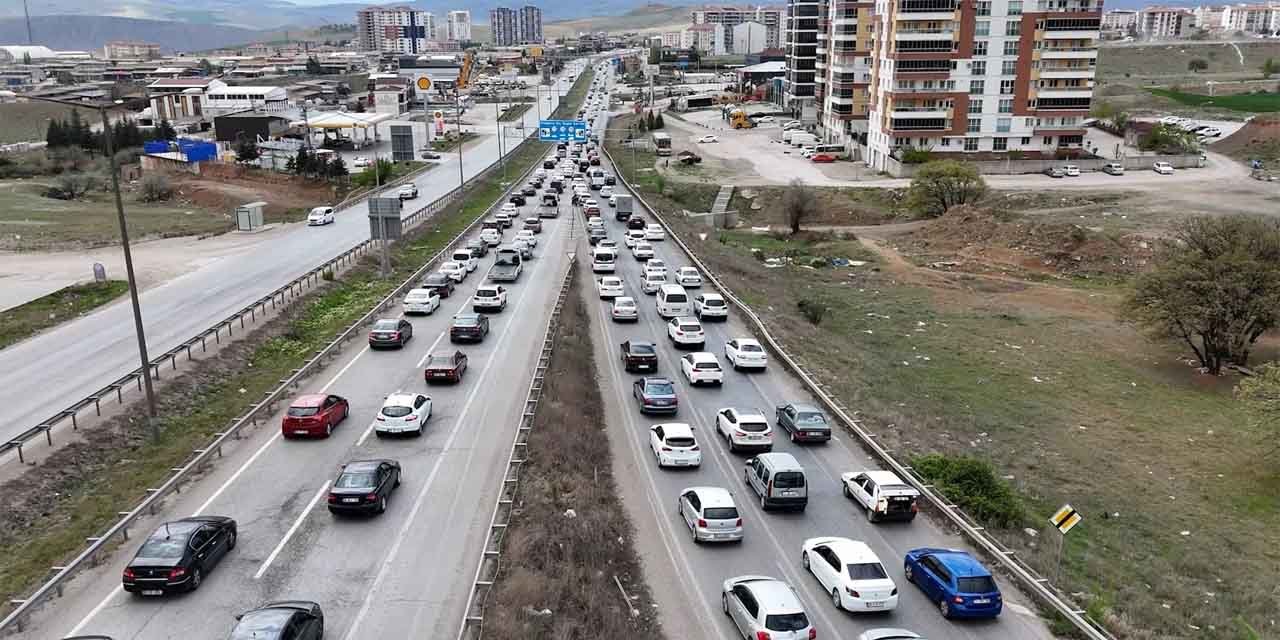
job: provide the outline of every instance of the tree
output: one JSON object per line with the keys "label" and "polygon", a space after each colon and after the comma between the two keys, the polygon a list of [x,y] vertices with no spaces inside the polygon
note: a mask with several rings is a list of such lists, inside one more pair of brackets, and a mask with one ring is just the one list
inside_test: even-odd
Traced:
{"label": "tree", "polygon": [[1271,58],[1267,58],[1261,67],[1261,71],[1264,79],[1270,79],[1273,74],[1280,73],[1280,64],[1278,64]]}
{"label": "tree", "polygon": [[987,185],[974,166],[966,162],[955,160],[940,160],[924,163],[914,175],[908,191],[908,199],[910,204],[924,213],[935,217],[941,215],[954,206],[975,203],[986,193]]}
{"label": "tree", "polygon": [[63,122],[58,119],[50,119],[47,129],[46,136],[46,142],[49,148],[60,148],[68,145],[67,138]]}
{"label": "tree", "polygon": [[660,129],[665,129],[665,123],[661,113],[657,113],[655,120],[655,128]]}
{"label": "tree", "polygon": [[794,178],[789,184],[783,195],[781,203],[783,212],[792,234],[798,233],[804,221],[816,214],[818,208],[817,199],[813,189],[806,185],[798,178]]}
{"label": "tree", "polygon": [[1280,317],[1280,221],[1253,216],[1232,215],[1219,217],[1195,217],[1179,223],[1174,229],[1173,238],[1162,243],[1152,269],[1138,278],[1125,306],[1133,317],[1158,335],[1175,338],[1188,345],[1206,371],[1217,376],[1226,364],[1246,365],[1253,343],[1265,332],[1275,327]]}
{"label": "tree", "polygon": [[206,58],[203,58],[199,61],[198,66],[201,71],[202,75],[208,76],[213,74],[214,70],[213,64]]}
{"label": "tree", "polygon": [[67,134],[68,144],[82,147],[91,150],[97,146],[95,136],[92,131],[88,122],[81,118],[80,113],[78,109],[72,109],[69,122],[64,125]]}
{"label": "tree", "polygon": [[340,155],[335,154],[327,168],[327,174],[330,179],[337,179],[349,175],[349,171]]}
{"label": "tree", "polygon": [[239,140],[236,145],[236,161],[242,164],[255,162],[261,156],[255,139],[246,137]]}
{"label": "tree", "polygon": [[656,129],[656,123],[653,111],[649,110],[645,117],[645,122],[647,130],[652,130]]}
{"label": "tree", "polygon": [[1196,58],[1189,61],[1187,65],[1188,70],[1192,72],[1200,72],[1208,69],[1208,63],[1205,59]]}
{"label": "tree", "polygon": [[32,58],[29,52],[23,52],[22,65],[32,65]]}
{"label": "tree", "polygon": [[1272,448],[1262,456],[1267,457],[1280,450],[1276,446],[1277,438],[1280,434],[1280,363],[1270,362],[1254,370],[1255,375],[1242,379],[1234,391],[1236,398],[1244,403],[1246,411],[1250,414],[1253,422],[1263,433],[1264,437]]}
{"label": "tree", "polygon": [[307,58],[306,67],[306,73],[309,75],[324,75],[324,69],[318,60],[313,56]]}
{"label": "tree", "polygon": [[701,55],[699,51],[695,48],[690,48],[688,55],[688,62],[692,65],[700,65]]}
{"label": "tree", "polygon": [[170,199],[173,194],[173,190],[166,176],[160,173],[149,173],[143,177],[140,182],[139,197],[143,202],[156,202]]}
{"label": "tree", "polygon": [[166,119],[162,119],[155,129],[155,139],[160,140],[172,140],[177,137],[177,133],[171,123]]}
{"label": "tree", "polygon": [[1175,125],[1156,124],[1149,133],[1141,138],[1138,143],[1139,148],[1144,151],[1154,151],[1160,153],[1190,153],[1199,149],[1199,144],[1194,134]]}
{"label": "tree", "polygon": [[305,176],[310,172],[311,166],[311,155],[306,148],[300,148],[293,159],[286,165],[286,169],[293,171],[296,175]]}

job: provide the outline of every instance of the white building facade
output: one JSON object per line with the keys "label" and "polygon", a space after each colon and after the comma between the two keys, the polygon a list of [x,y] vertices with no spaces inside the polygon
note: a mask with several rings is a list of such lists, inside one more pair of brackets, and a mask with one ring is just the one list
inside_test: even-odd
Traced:
{"label": "white building facade", "polygon": [[727,46],[731,48],[731,52],[736,55],[741,55],[758,53],[767,48],[768,30],[766,26],[757,22],[744,22],[731,27],[732,36],[728,38],[730,42]]}
{"label": "white building facade", "polygon": [[410,54],[419,53],[429,50],[428,43],[437,37],[437,25],[433,14],[403,6],[394,7],[367,7],[357,11],[357,38],[359,49],[367,51],[383,51]]}
{"label": "white building facade", "polygon": [[724,55],[728,52],[725,48],[725,30],[724,25],[715,23],[693,24],[682,30],[680,47],[684,49],[694,49],[705,55]]}
{"label": "white building facade", "polygon": [[472,41],[471,28],[471,16],[470,11],[462,10],[460,11],[449,11],[447,19],[447,28],[446,39],[452,41],[459,42]]}

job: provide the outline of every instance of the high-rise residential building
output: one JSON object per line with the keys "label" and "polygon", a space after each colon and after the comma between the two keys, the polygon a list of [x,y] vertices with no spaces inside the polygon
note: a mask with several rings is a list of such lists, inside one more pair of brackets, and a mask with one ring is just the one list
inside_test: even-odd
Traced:
{"label": "high-rise residential building", "polygon": [[695,24],[724,24],[725,36],[724,48],[728,51],[737,51],[737,46],[734,41],[734,27],[745,22],[757,22],[765,27],[765,39],[764,48],[774,48],[781,47],[785,9],[777,7],[758,7],[708,6],[691,11],[691,21]]}
{"label": "high-rise residential building", "polygon": [[437,29],[433,14],[406,6],[374,6],[357,10],[357,38],[359,49],[369,51],[384,51],[404,53],[418,53],[428,50],[427,43],[437,37]]}
{"label": "high-rise residential building", "polygon": [[702,24],[693,24],[681,31],[680,48],[695,50],[704,55],[725,55],[727,51],[724,46],[725,36],[724,24],[704,23]]}
{"label": "high-rise residential building", "polygon": [[816,118],[823,141],[829,144],[841,144],[851,151],[866,141],[870,86],[872,81],[873,56],[874,0],[825,0],[820,13],[816,63],[815,102]]}
{"label": "high-rise residential building", "polygon": [[875,0],[869,105],[864,161],[876,169],[886,169],[886,158],[904,146],[944,153],[983,152],[989,153],[1022,152],[1037,157],[1054,157],[1059,151],[1081,148],[1092,100],[1102,13],[1101,0]]}
{"label": "high-rise residential building", "polygon": [[1194,17],[1190,10],[1176,7],[1146,7],[1139,12],[1137,30],[1145,38],[1151,39],[1158,38],[1175,38],[1183,35],[1185,30],[1190,30]]}
{"label": "high-rise residential building", "polygon": [[1138,18],[1138,11],[1134,10],[1113,10],[1104,12],[1102,20],[1102,30],[1109,31],[1126,32],[1132,28],[1136,29]]}
{"label": "high-rise residential building", "polygon": [[136,41],[109,41],[104,44],[104,57],[108,59],[140,59],[149,60],[161,57],[160,44]]}
{"label": "high-rise residential building", "polygon": [[[1238,31],[1257,34],[1269,34],[1280,30],[1280,3],[1273,2],[1265,5],[1256,4],[1250,5],[1228,5],[1222,8],[1222,13],[1219,19],[1222,28],[1232,32]],[[1199,24],[1203,28],[1209,28],[1209,25]]]}
{"label": "high-rise residential building", "polygon": [[816,122],[817,116],[815,95],[817,80],[817,57],[819,26],[825,0],[788,0],[783,35],[787,69],[783,81],[783,106],[795,117],[810,123]]}
{"label": "high-rise residential building", "polygon": [[470,11],[465,10],[449,11],[447,18],[447,27],[446,40],[458,42],[465,42],[472,40],[471,29],[471,16]]}
{"label": "high-rise residential building", "polygon": [[497,46],[510,46],[522,44],[541,44],[543,40],[542,12],[540,8],[529,4],[518,9],[499,7],[490,10],[490,26],[493,42]]}
{"label": "high-rise residential building", "polygon": [[742,55],[760,52],[767,48],[768,30],[765,25],[752,21],[740,23],[727,30],[727,41],[732,43],[730,52],[736,55]]}
{"label": "high-rise residential building", "polygon": [[678,31],[672,31],[670,32],[664,32],[659,36],[661,40],[661,46],[669,48],[676,48],[680,47],[682,38],[682,32]]}
{"label": "high-rise residential building", "polygon": [[519,44],[543,44],[543,29],[542,10],[538,7],[530,5],[525,5],[518,10],[517,27],[519,34]]}

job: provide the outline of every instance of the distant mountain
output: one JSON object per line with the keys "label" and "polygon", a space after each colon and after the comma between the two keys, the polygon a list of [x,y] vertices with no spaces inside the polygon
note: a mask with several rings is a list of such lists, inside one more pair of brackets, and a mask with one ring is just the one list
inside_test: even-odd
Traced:
{"label": "distant mountain", "polygon": [[[62,16],[32,16],[31,23],[35,43],[57,50],[95,50],[100,53],[104,43],[111,40],[142,40],[159,44],[166,52],[196,51],[252,42],[262,38],[263,32],[235,27],[172,21],[145,20],[115,17],[66,15]],[[0,42],[10,44],[27,43],[25,20],[19,18],[0,19]]]}

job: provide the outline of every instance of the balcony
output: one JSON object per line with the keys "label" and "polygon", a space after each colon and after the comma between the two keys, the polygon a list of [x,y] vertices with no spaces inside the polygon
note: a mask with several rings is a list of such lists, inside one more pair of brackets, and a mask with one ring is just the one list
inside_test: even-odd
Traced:
{"label": "balcony", "polygon": [[894,32],[894,37],[896,41],[909,40],[927,40],[948,41],[954,38],[955,31],[951,28],[918,28],[906,29],[899,27]]}
{"label": "balcony", "polygon": [[902,105],[890,104],[889,111],[890,118],[897,120],[908,119],[944,119],[949,118],[952,114],[951,108],[936,105],[932,106],[920,106]]}
{"label": "balcony", "polygon": [[894,118],[890,118],[889,129],[894,132],[905,131],[945,131],[950,129],[949,121],[945,118],[928,118],[912,117],[903,119]]}
{"label": "balcony", "polygon": [[1057,88],[1038,88],[1035,90],[1037,98],[1043,99],[1072,98],[1082,98],[1087,99],[1092,97],[1093,91],[1092,87],[1059,87]]}
{"label": "balcony", "polygon": [[1095,67],[1089,66],[1081,66],[1077,67],[1057,67],[1041,68],[1039,71],[1039,77],[1043,79],[1091,79],[1095,77]]}
{"label": "balcony", "polygon": [[886,91],[891,94],[901,94],[905,95],[916,94],[935,94],[958,93],[964,93],[955,87],[953,81],[947,85],[927,88],[921,87],[892,87]]}
{"label": "balcony", "polygon": [[1087,112],[1091,107],[1091,98],[1087,97],[1039,97],[1038,95],[1035,108],[1039,111],[1078,111]]}
{"label": "balcony", "polygon": [[954,19],[958,3],[954,0],[901,0],[895,15],[895,20],[949,20]]}
{"label": "balcony", "polygon": [[927,73],[938,74],[936,73],[948,74],[953,70],[952,61],[948,59],[936,59],[932,60],[905,60],[899,61],[895,67],[895,74]]}
{"label": "balcony", "polygon": [[1080,12],[1094,12],[1102,10],[1102,2],[1094,2],[1087,0],[1045,0],[1040,2],[1029,2],[1024,8],[1024,12],[1033,13]]}
{"label": "balcony", "polygon": [[943,54],[952,53],[956,48],[956,42],[948,38],[935,40],[920,39],[916,36],[909,39],[897,39],[893,49],[893,53],[902,54],[934,53]]}
{"label": "balcony", "polygon": [[1100,31],[1095,29],[1091,31],[1080,30],[1082,31],[1044,30],[1043,35],[1044,40],[1067,39],[1090,39],[1095,40],[1101,37]]}
{"label": "balcony", "polygon": [[1097,57],[1098,50],[1096,46],[1089,47],[1081,46],[1069,46],[1067,47],[1047,47],[1041,48],[1038,52],[1042,59],[1089,59]]}

